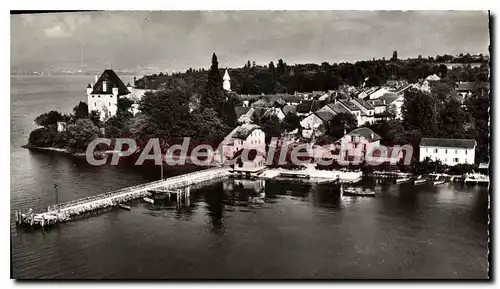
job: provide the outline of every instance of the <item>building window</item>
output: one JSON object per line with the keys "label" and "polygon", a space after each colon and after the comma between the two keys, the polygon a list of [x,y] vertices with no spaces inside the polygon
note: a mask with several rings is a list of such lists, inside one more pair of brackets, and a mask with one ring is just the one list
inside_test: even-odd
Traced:
{"label": "building window", "polygon": [[111,102],[109,102],[109,106],[111,106]]}
{"label": "building window", "polygon": [[97,106],[95,101],[94,106],[95,108]]}
{"label": "building window", "polygon": [[447,149],[445,149],[445,154],[447,154]]}
{"label": "building window", "polygon": [[455,150],[455,154],[458,154],[458,150]]}
{"label": "building window", "polygon": [[425,152],[428,153],[428,149],[425,149]]}
{"label": "building window", "polygon": [[467,150],[465,150],[465,155],[467,155]]}
{"label": "building window", "polygon": [[434,153],[438,153],[438,149],[434,149]]}
{"label": "building window", "polygon": [[94,95],[91,96],[94,98]]}
{"label": "building window", "polygon": [[458,158],[454,158],[453,161],[458,163],[459,161],[459,159]]}
{"label": "building window", "polygon": [[100,95],[97,96],[100,98]]}

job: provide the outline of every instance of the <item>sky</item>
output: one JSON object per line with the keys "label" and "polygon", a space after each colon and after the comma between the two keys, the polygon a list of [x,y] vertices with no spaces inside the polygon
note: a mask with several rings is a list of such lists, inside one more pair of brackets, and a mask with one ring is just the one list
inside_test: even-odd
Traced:
{"label": "sky", "polygon": [[420,54],[425,57],[439,54],[480,53],[487,54],[489,41],[488,14],[480,11],[250,11],[99,11],[89,12],[11,15],[11,70],[47,71],[62,70],[102,70],[106,68],[141,70],[151,70],[161,72],[184,71],[189,68],[209,68],[213,51],[217,54],[220,66],[241,67],[249,60],[263,65],[281,58],[289,64],[354,61],[385,57],[390,58],[396,49],[400,58],[415,57]]}

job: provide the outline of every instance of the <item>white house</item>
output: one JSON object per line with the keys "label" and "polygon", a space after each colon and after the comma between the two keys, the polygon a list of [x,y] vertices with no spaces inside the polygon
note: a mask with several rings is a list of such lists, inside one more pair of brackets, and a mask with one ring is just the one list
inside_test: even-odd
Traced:
{"label": "white house", "polygon": [[363,124],[364,123],[374,123],[375,107],[368,102],[362,99],[356,98],[354,98],[349,101],[352,103],[356,106],[361,109],[361,111],[365,114],[364,119],[362,119]]}
{"label": "white house", "polygon": [[422,161],[428,157],[434,161],[439,160],[444,164],[451,166],[459,164],[474,164],[475,158],[476,141],[472,139],[452,139],[430,138],[422,138],[419,149],[419,160]]}
{"label": "white house", "polygon": [[382,101],[383,104],[386,105],[386,111],[387,111],[393,114],[396,119],[402,119],[402,109],[404,101],[404,96],[400,94],[394,93],[387,93],[380,97],[378,100]]}
{"label": "white house", "polygon": [[94,110],[98,111],[102,120],[110,117],[116,114],[118,97],[130,95],[130,91],[112,69],[106,69],[99,78],[95,75],[95,84],[93,85],[89,83],[86,90],[87,92],[87,101],[89,113]]}
{"label": "white house", "polygon": [[347,156],[352,158],[357,156],[364,157],[367,151],[380,146],[380,141],[381,137],[370,129],[365,127],[361,127],[354,130],[350,132],[345,135],[335,143],[337,147],[341,150],[343,150],[346,155]]}
{"label": "white house", "polygon": [[340,100],[336,103],[338,103],[341,105],[347,110],[356,118],[358,126],[360,126],[366,123],[374,122],[373,121],[373,115],[370,116],[366,114],[363,110],[353,103],[352,100]]}
{"label": "white house", "polygon": [[255,149],[261,152],[265,153],[265,134],[260,128],[260,126],[253,124],[244,123],[234,129],[227,135],[223,141],[223,155],[227,158],[231,158],[238,151],[242,149]]}
{"label": "white house", "polygon": [[368,99],[377,99],[384,94],[390,92],[389,89],[388,89],[384,87],[373,87],[368,89],[367,89],[358,94],[357,98]]}

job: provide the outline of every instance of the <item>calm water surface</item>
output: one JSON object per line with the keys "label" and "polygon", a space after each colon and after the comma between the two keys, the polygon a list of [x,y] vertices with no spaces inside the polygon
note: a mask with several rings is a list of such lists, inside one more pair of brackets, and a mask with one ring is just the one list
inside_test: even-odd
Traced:
{"label": "calm water surface", "polygon": [[[361,185],[376,189],[377,197],[368,199],[341,197],[336,188],[329,185],[315,185],[285,181],[267,181],[223,180],[192,190],[190,206],[178,206],[167,204],[153,206],[133,201],[131,211],[115,210],[85,219],[64,224],[46,231],[18,230],[11,218],[12,277],[17,279],[36,278],[411,278],[487,278],[488,193],[486,188],[447,185],[437,188],[426,186],[414,187],[410,184],[382,186],[367,180]],[[160,171],[153,167],[92,167],[84,161],[57,154],[31,152],[20,147],[27,142],[29,131],[34,128],[33,120],[38,114],[53,109],[68,112],[81,100],[85,100],[85,86],[94,76],[11,76],[11,209],[41,209],[55,202],[53,183],[59,184],[61,202],[157,179]],[[168,169],[166,174],[173,175],[192,170],[188,167]],[[133,77],[123,77],[126,83]]]}

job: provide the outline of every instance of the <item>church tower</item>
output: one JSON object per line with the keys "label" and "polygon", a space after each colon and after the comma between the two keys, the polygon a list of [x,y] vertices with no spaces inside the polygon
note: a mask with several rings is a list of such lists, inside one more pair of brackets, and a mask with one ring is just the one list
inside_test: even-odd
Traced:
{"label": "church tower", "polygon": [[225,72],[223,79],[223,89],[227,91],[231,91],[230,78],[229,74],[228,73],[227,66]]}

